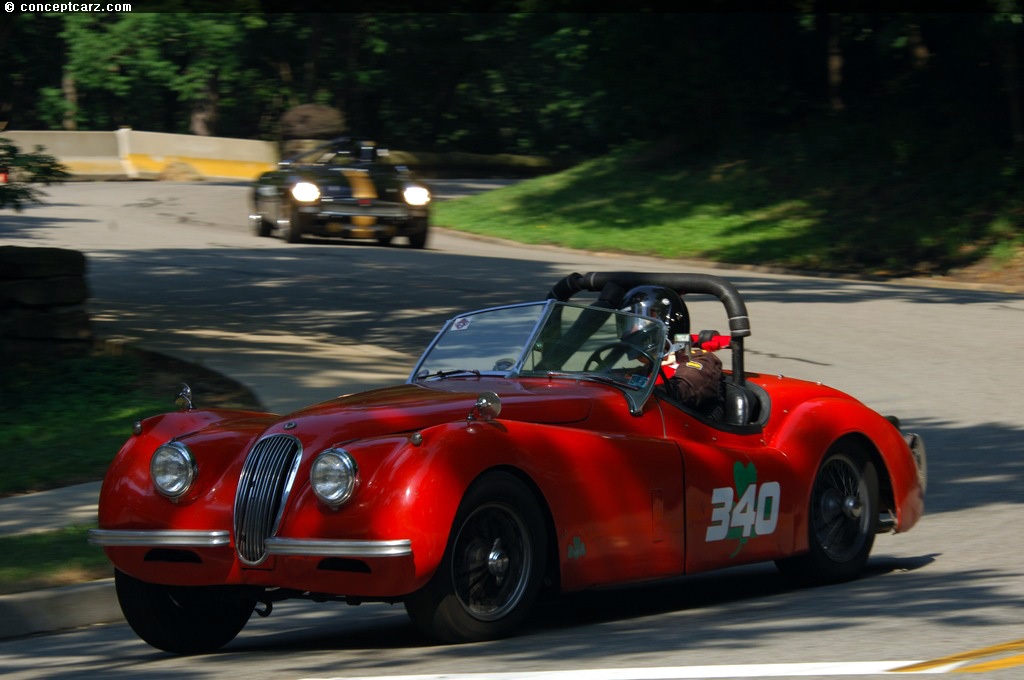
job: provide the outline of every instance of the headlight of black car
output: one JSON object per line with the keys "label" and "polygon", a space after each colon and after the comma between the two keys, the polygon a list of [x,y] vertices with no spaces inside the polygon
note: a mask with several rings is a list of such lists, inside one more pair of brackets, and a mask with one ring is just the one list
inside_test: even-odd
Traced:
{"label": "headlight of black car", "polygon": [[339,448],[333,448],[322,451],[313,462],[310,473],[310,481],[313,491],[320,500],[332,507],[338,507],[350,499],[358,485],[358,468],[354,459],[346,450]]}
{"label": "headlight of black car", "polygon": [[180,442],[172,441],[159,447],[154,453],[151,459],[150,471],[152,480],[155,487],[161,494],[173,500],[178,498],[187,492],[191,486],[196,476],[197,468],[194,458],[189,448]]}
{"label": "headlight of black car", "polygon": [[429,190],[422,186],[416,185],[407,185],[403,191],[403,197],[406,203],[413,206],[425,206],[431,199]]}
{"label": "headlight of black car", "polygon": [[320,190],[315,184],[308,182],[297,182],[291,189],[291,196],[297,201],[307,203],[317,201],[320,197]]}

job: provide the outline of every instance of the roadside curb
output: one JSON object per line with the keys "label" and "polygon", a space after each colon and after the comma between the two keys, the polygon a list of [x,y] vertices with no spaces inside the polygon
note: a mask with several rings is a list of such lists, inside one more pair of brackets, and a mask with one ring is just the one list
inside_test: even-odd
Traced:
{"label": "roadside curb", "polygon": [[14,594],[0,595],[0,640],[40,633],[46,633],[104,623],[120,622],[124,619],[116,598],[114,580],[110,578],[86,583]]}

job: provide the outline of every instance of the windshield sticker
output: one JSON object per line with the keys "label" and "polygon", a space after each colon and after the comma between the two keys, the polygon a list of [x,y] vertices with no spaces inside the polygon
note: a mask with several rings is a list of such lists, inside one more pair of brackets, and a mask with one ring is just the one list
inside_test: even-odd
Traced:
{"label": "windshield sticker", "polygon": [[738,462],[733,467],[735,487],[722,487],[713,490],[711,502],[712,506],[711,523],[706,530],[706,541],[738,540],[737,548],[729,557],[735,557],[750,538],[772,534],[777,527],[779,516],[781,489],[779,482],[768,482],[758,485],[756,468],[752,463],[745,465]]}
{"label": "windshield sticker", "polygon": [[471,319],[468,317],[463,317],[457,319],[452,323],[451,330],[456,331],[460,331],[468,329],[471,323]]}

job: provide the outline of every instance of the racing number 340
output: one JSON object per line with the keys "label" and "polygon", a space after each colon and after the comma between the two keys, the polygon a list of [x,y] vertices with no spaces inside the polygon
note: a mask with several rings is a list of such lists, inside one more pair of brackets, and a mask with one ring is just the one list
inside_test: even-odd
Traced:
{"label": "racing number 340", "polygon": [[751,536],[771,534],[777,526],[779,514],[781,488],[779,482],[768,482],[758,485],[753,483],[746,487],[738,501],[734,502],[736,491],[731,487],[714,488],[712,495],[712,517],[706,533],[706,542],[719,541],[728,538],[747,538]]}

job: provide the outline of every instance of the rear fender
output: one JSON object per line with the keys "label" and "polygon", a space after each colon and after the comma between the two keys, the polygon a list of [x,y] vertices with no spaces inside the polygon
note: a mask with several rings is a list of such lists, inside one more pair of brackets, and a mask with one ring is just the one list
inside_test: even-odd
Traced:
{"label": "rear fender", "polygon": [[[923,513],[923,492],[911,452],[901,432],[884,417],[857,401],[835,397],[820,397],[803,402],[791,409],[783,424],[771,439],[770,445],[783,451],[792,459],[795,469],[806,471],[808,483],[802,508],[808,508],[811,484],[825,454],[834,443],[845,437],[851,437],[859,441],[874,461],[878,471],[882,495],[883,511],[890,511],[895,519],[894,531],[903,532],[913,527]],[[807,548],[807,512],[801,512],[794,516],[798,552]]]}

